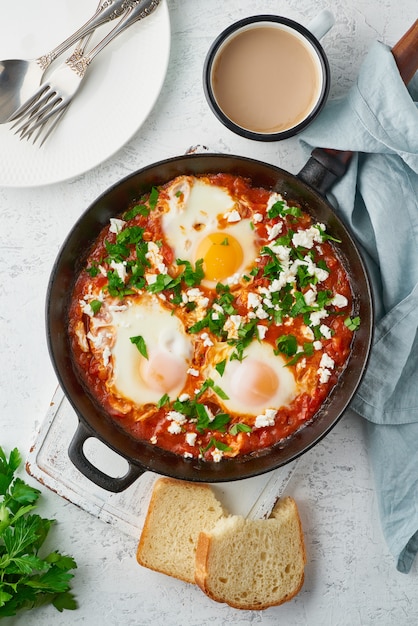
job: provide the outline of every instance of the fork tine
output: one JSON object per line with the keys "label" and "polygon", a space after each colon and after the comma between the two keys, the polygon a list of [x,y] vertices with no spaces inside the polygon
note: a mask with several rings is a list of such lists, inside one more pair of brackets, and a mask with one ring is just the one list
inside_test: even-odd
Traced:
{"label": "fork tine", "polygon": [[[57,105],[62,101],[62,97],[57,94],[52,94],[50,99],[44,104],[34,112],[30,119],[32,119],[36,116],[39,120],[45,116],[46,114],[51,113],[55,110]],[[47,119],[46,117],[43,119]]]}
{"label": "fork tine", "polygon": [[15,134],[20,134],[20,138],[26,137],[28,133],[33,131],[49,119],[49,117],[59,111],[62,105],[62,99],[59,95],[55,95],[55,97],[51,97],[45,104],[22,121],[20,120],[14,124],[20,123],[15,132]]}
{"label": "fork tine", "polygon": [[17,134],[25,127],[34,119],[38,117],[40,109],[47,106],[48,103],[55,92],[51,91],[50,92],[36,101],[21,114],[20,117],[17,117],[11,127],[11,130],[16,128],[15,134]]}
{"label": "fork tine", "polygon": [[[60,121],[64,114],[66,113],[69,103],[67,103],[58,113],[53,120],[50,121],[49,127],[44,134],[39,147],[41,147]],[[46,125],[39,130],[36,136],[33,141],[33,144],[35,144],[42,134],[42,132],[45,128]]]}
{"label": "fork tine", "polygon": [[50,88],[50,86],[43,84],[36,92],[15,111],[13,113],[8,119],[7,122],[15,121],[15,124],[11,127],[13,128],[18,120],[23,117],[30,114],[36,107],[42,98],[43,102]]}
{"label": "fork tine", "polygon": [[[46,125],[48,121],[57,116],[66,105],[63,102],[61,98],[57,98],[51,106],[50,108],[46,108],[44,114],[34,116],[34,121],[29,120],[23,127],[20,135],[20,139],[31,136],[34,131],[38,129],[40,130]],[[34,144],[38,135],[38,133],[33,142]]]}

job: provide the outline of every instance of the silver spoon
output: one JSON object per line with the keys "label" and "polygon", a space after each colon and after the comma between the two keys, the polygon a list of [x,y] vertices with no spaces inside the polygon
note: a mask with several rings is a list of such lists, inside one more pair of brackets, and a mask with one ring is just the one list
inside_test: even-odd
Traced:
{"label": "silver spoon", "polygon": [[91,33],[98,27],[122,15],[129,6],[136,4],[136,0],[101,0],[94,14],[86,23],[50,52],[32,60],[16,59],[11,59],[0,61],[0,123],[4,123],[38,87],[46,70],[57,57],[79,40]]}

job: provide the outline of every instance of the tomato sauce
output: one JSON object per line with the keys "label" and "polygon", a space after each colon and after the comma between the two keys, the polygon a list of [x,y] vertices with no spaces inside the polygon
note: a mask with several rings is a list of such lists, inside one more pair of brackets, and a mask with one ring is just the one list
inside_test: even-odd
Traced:
{"label": "tomato sauce", "polygon": [[[173,202],[185,202],[185,192],[198,180],[193,177],[180,177],[148,195],[116,217],[120,222],[104,228],[90,250],[74,287],[68,321],[68,330],[75,367],[89,394],[107,411],[114,421],[133,437],[186,457],[196,457],[211,460],[248,454],[276,445],[311,421],[337,382],[349,358],[353,332],[353,302],[349,279],[338,255],[338,242],[333,241],[322,224],[316,224],[308,214],[267,189],[254,188],[247,179],[226,174],[201,177],[205,184],[226,191],[234,201],[240,220],[248,220],[258,252],[251,265],[242,272],[235,283],[207,284],[199,273],[196,259],[187,267],[177,263],[176,255],[164,229],[164,215],[171,211]],[[181,391],[175,398],[163,393],[159,401],[137,403],[114,386],[114,348],[117,330],[113,311],[132,308],[146,298],[154,298],[165,311],[181,320],[187,338],[193,341],[193,353]],[[251,342],[265,344],[290,374],[298,391],[281,406],[263,406],[258,410],[232,411],[222,393],[222,375],[218,383],[206,375],[217,349],[229,349],[226,367],[234,360],[244,363]],[[219,228],[229,228],[224,216],[218,220]],[[190,290],[198,291],[198,300],[189,300]],[[240,323],[233,335],[229,322]],[[252,308],[251,301],[261,302],[257,308]],[[217,360],[218,371],[226,365]],[[151,242],[154,256],[149,254]],[[173,196],[172,189],[181,189]]]}

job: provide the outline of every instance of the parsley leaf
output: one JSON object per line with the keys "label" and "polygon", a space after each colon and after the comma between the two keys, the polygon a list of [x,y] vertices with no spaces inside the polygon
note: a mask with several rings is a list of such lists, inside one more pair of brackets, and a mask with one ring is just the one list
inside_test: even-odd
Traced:
{"label": "parsley leaf", "polygon": [[102,305],[102,302],[98,300],[93,300],[90,302],[90,306],[92,310],[94,315],[99,311]]}
{"label": "parsley leaf", "polygon": [[128,221],[139,215],[146,217],[150,214],[150,210],[146,205],[142,204],[137,204],[127,211],[124,216],[124,219]]}
{"label": "parsley leaf", "polygon": [[159,193],[157,188],[155,187],[153,187],[150,194],[149,199],[149,206],[151,210],[155,209],[156,206],[158,201]]}
{"label": "parsley leaf", "polygon": [[0,446],[0,494],[3,498],[0,502],[0,617],[13,616],[22,611],[46,604],[52,604],[59,611],[66,609],[72,610],[77,608],[77,604],[70,590],[71,571],[77,567],[73,558],[55,551],[43,557],[40,552],[54,520],[46,519],[33,512],[36,506],[40,491],[32,487],[14,475],[21,463],[21,457],[17,449],[11,451],[8,458]]}
{"label": "parsley leaf", "polygon": [[148,354],[146,344],[144,338],[141,335],[130,337],[130,341],[135,345],[140,353],[144,358],[148,359]]}
{"label": "parsley leaf", "polygon": [[288,335],[282,335],[277,338],[276,343],[277,349],[275,352],[276,354],[281,353],[287,356],[293,356],[296,354],[298,346],[296,337],[290,334]]}
{"label": "parsley leaf", "polygon": [[252,428],[247,424],[239,422],[234,424],[233,424],[229,430],[229,433],[234,436],[241,432],[243,432],[247,433],[252,432]]}
{"label": "parsley leaf", "polygon": [[268,246],[264,246],[261,250],[261,254],[265,256],[265,255],[269,255],[271,260],[265,265],[263,272],[265,277],[275,277],[280,274],[283,270],[282,266],[279,261],[275,253]]}

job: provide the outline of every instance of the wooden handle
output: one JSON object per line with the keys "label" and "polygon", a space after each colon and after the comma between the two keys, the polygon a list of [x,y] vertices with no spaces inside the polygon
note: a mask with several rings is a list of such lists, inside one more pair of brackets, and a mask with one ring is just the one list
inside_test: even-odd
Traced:
{"label": "wooden handle", "polygon": [[418,18],[411,27],[399,41],[392,47],[392,52],[399,70],[399,72],[405,84],[408,84],[418,69]]}

